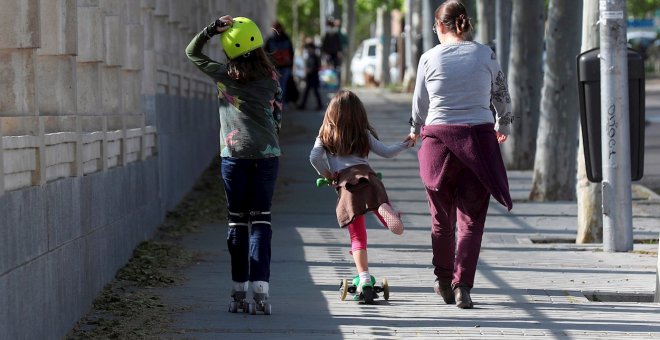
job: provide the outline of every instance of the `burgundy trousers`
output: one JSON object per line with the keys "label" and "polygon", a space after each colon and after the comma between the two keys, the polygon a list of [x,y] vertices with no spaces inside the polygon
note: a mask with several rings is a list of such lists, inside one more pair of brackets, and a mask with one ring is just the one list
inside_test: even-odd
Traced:
{"label": "burgundy trousers", "polygon": [[427,197],[432,217],[432,241],[434,273],[441,282],[451,282],[452,287],[463,286],[472,289],[477,266],[486,216],[489,204],[490,194],[472,171],[468,168],[446,148],[439,156],[444,157],[444,172],[441,186],[435,189],[427,189]]}

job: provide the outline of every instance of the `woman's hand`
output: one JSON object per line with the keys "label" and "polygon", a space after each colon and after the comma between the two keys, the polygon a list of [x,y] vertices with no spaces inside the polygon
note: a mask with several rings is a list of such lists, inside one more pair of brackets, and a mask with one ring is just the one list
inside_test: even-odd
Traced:
{"label": "woman's hand", "polygon": [[507,135],[505,135],[497,131],[496,130],[496,134],[497,140],[499,144],[503,144],[507,139],[508,138]]}
{"label": "woman's hand", "polygon": [[405,142],[408,144],[408,147],[414,147],[419,136],[418,134],[414,133],[410,133],[406,138],[404,141]]}

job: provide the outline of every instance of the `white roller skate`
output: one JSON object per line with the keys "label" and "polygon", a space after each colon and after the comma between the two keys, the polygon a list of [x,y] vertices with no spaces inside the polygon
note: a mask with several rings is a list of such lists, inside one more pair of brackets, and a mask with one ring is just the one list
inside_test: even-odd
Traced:
{"label": "white roller skate", "polygon": [[248,312],[248,303],[246,300],[247,291],[248,287],[248,282],[234,282],[231,294],[231,299],[229,303],[229,312],[236,313],[240,310],[243,312]]}
{"label": "white roller skate", "polygon": [[255,315],[259,311],[263,312],[266,315],[270,315],[272,310],[271,309],[271,305],[268,301],[269,283],[265,281],[255,281],[252,283],[253,289],[253,296],[254,302],[248,303],[248,314]]}

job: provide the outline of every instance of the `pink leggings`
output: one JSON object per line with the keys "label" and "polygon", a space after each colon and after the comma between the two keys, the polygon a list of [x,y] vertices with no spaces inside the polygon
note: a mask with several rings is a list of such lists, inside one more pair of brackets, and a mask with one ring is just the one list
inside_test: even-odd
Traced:
{"label": "pink leggings", "polygon": [[[365,218],[363,214],[355,218],[352,223],[347,226],[349,233],[351,241],[351,252],[357,250],[367,250],[367,238]],[[383,219],[377,211],[374,211],[375,214],[379,219],[384,226],[386,225]]]}

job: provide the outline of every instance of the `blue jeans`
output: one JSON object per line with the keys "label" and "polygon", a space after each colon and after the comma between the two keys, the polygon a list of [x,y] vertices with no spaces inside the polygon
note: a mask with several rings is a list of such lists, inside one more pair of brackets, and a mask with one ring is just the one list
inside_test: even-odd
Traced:
{"label": "blue jeans", "polygon": [[271,242],[272,235],[270,210],[278,171],[279,161],[277,157],[261,159],[242,159],[223,157],[221,164],[221,170],[228,206],[228,222],[229,226],[227,242],[231,258],[232,280],[237,282],[256,281],[269,281],[270,272]]}

